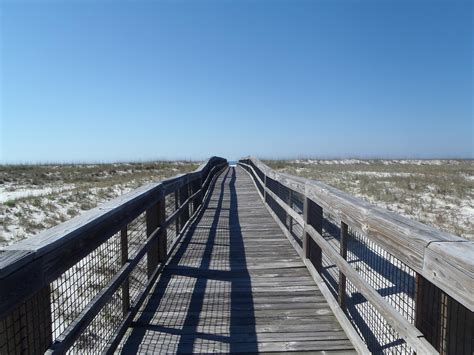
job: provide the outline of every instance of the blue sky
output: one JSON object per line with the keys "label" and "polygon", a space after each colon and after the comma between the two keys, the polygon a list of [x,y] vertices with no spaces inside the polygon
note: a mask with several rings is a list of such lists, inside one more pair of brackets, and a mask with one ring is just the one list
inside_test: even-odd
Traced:
{"label": "blue sky", "polygon": [[1,43],[0,162],[113,161],[186,158],[199,159],[212,155],[220,155],[232,159],[251,154],[262,157],[474,157],[472,52],[473,48],[472,6],[470,1],[387,1],[328,0],[300,1],[0,1]]}

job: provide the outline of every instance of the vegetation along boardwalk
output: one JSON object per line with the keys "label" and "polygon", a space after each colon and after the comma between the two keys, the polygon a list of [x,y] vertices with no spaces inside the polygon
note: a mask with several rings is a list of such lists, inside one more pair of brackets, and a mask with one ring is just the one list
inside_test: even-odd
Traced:
{"label": "vegetation along boardwalk", "polygon": [[242,168],[228,168],[217,180],[204,210],[186,232],[136,321],[132,324],[131,331],[122,348],[125,353],[142,352],[246,352],[267,351],[271,352],[306,351],[337,351],[345,353],[356,352],[300,258],[261,201],[249,175]]}
{"label": "vegetation along boardwalk", "polygon": [[256,158],[243,158],[232,168],[224,158],[212,157],[192,172],[145,185],[46,231],[0,250],[0,354],[193,353],[231,352],[235,353],[280,352],[404,354],[472,354],[474,349],[474,243],[387,211],[319,182],[274,171]]}

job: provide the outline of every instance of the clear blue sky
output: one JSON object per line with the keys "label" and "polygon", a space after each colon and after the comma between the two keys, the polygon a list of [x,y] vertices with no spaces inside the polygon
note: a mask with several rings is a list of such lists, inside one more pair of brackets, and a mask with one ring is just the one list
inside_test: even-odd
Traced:
{"label": "clear blue sky", "polygon": [[365,156],[370,157],[474,157],[472,64],[473,40],[473,9],[470,1],[386,1],[328,0],[298,1],[0,1],[1,41],[1,129],[0,162],[141,160],[163,158],[203,158],[214,154],[232,159],[250,154],[262,157],[320,156],[325,157]]}

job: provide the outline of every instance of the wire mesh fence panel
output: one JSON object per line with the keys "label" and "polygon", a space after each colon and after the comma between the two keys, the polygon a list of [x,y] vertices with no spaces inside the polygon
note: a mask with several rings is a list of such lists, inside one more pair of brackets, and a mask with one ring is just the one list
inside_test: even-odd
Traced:
{"label": "wire mesh fence panel", "polygon": [[321,259],[322,266],[321,269],[321,274],[320,274],[326,285],[336,300],[338,298],[339,278],[339,269],[327,256],[323,251]]}
{"label": "wire mesh fence panel", "polygon": [[[303,225],[294,220],[290,215],[288,215],[286,224],[290,233],[294,239],[298,244],[301,248],[303,245],[302,239],[303,237]],[[294,191],[289,190],[289,199],[288,203],[290,208],[291,208],[303,218],[304,199],[303,195]]]}
{"label": "wire mesh fence panel", "polygon": [[41,353],[48,347],[51,340],[50,290],[48,285],[27,300],[21,303],[11,312],[0,320],[0,354],[10,354]]}
{"label": "wire mesh fence panel", "polygon": [[329,242],[333,249],[339,252],[340,248],[341,220],[326,210],[323,210],[322,234],[325,240]]}
{"label": "wire mesh fence panel", "polygon": [[347,281],[346,287],[347,299],[346,303],[347,307],[346,313],[356,330],[365,342],[369,350],[374,354],[413,354],[414,352],[393,328],[388,324],[384,318],[375,308],[355,287],[348,279]]}
{"label": "wire mesh fence panel", "polygon": [[72,347],[68,351],[69,354],[100,354],[108,343],[111,337],[116,331],[120,325],[123,319],[122,304],[122,294],[119,288],[112,296],[110,300],[106,303],[96,315],[90,324],[86,327]]}
{"label": "wire mesh fence panel", "polygon": [[[165,197],[165,203],[166,217],[168,218],[177,210],[178,204],[178,200],[176,197],[175,191],[171,193],[167,194]],[[173,223],[171,223],[167,228],[167,249],[168,251],[178,235],[177,230],[177,222]]]}
{"label": "wire mesh fence panel", "polygon": [[272,210],[280,221],[286,226],[287,222],[287,214],[285,210],[269,195],[266,196],[266,201],[271,210]]}
{"label": "wire mesh fence panel", "polygon": [[53,335],[53,339],[59,336],[85,308],[90,301],[106,286],[121,267],[120,233],[116,233],[92,252],[66,271],[56,280],[51,283],[51,307]]}
{"label": "wire mesh fence panel", "polygon": [[[143,213],[139,216],[128,225],[128,233],[129,255],[130,259],[134,258],[139,249],[147,241],[146,213]],[[131,271],[129,278],[129,287],[130,301],[131,303],[135,302],[141,291],[145,286],[147,279],[147,255],[145,254],[141,259],[137,266]]]}
{"label": "wire mesh fence panel", "polygon": [[348,260],[353,268],[382,296],[401,314],[414,325],[415,319],[415,279],[416,273],[404,263],[386,251],[380,246],[373,242],[365,236],[353,230],[349,229],[348,250]]}
{"label": "wire mesh fence panel", "polygon": [[128,254],[130,259],[133,258],[141,246],[145,243],[147,239],[146,220],[146,213],[144,212],[139,216],[129,223],[127,227],[128,239]]}

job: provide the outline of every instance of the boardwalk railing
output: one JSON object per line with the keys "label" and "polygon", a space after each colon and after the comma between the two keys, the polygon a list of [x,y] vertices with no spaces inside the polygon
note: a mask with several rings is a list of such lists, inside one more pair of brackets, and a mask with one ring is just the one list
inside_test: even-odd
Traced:
{"label": "boardwalk railing", "polygon": [[239,165],[249,172],[269,210],[303,259],[315,279],[320,280],[322,291],[326,290],[326,298],[332,298],[333,309],[336,315],[342,315],[341,324],[352,324],[353,329],[346,329],[348,333],[356,331],[372,353],[430,354],[472,354],[474,350],[474,243],[446,233],[379,208],[322,183],[274,171],[256,158],[247,158],[239,161]]}
{"label": "boardwalk railing", "polygon": [[63,353],[67,351],[81,354],[100,351],[113,352],[164,265],[183,228],[201,207],[211,182],[228,163],[225,159],[213,157],[200,166],[196,171],[159,182],[146,185],[47,231],[0,251],[0,354],[21,353]]}

